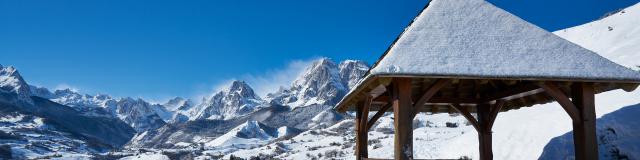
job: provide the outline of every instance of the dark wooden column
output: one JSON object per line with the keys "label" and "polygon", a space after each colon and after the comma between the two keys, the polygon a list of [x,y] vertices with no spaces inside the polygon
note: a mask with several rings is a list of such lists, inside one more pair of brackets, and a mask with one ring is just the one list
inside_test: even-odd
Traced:
{"label": "dark wooden column", "polygon": [[492,105],[488,103],[483,104],[479,104],[477,107],[478,125],[477,129],[479,138],[479,151],[481,160],[493,160],[492,145],[492,127],[496,119],[498,114],[504,105],[506,101],[498,100]]}
{"label": "dark wooden column", "polygon": [[358,151],[356,155],[357,155],[358,159],[368,158],[368,126],[367,128],[368,120],[368,115],[373,97],[372,97],[368,95],[360,110],[361,114],[359,121],[358,127],[359,129],[357,135],[358,136],[357,140]]}
{"label": "dark wooden column", "polygon": [[590,83],[576,83],[572,85],[572,101],[579,113],[581,120],[577,121],[574,121],[573,126],[574,141],[575,151],[575,158],[578,160],[598,160],[598,146],[596,136],[596,121],[594,96],[595,94],[593,85]]}
{"label": "dark wooden column", "polygon": [[413,159],[413,135],[412,122],[414,113],[414,109],[412,104],[411,93],[411,79],[407,78],[394,78],[392,83],[393,87],[392,98],[392,106],[394,113],[394,125],[395,129],[394,150],[394,159],[399,160],[404,160]]}
{"label": "dark wooden column", "polygon": [[571,100],[554,82],[544,82],[546,83],[539,84],[549,96],[553,97],[563,108],[567,112],[571,118],[573,123],[573,131],[575,154],[575,158],[578,160],[598,160],[598,148],[597,144],[595,122],[596,124],[595,111],[595,104],[594,99],[595,93],[594,88],[592,83],[581,82],[577,82],[571,85]]}
{"label": "dark wooden column", "polygon": [[491,128],[488,126],[490,118],[490,105],[488,104],[482,104],[477,106],[477,114],[479,126],[478,128],[479,146],[480,159],[483,160],[490,160],[493,158],[492,149],[492,145]]}
{"label": "dark wooden column", "polygon": [[355,141],[355,151],[354,153],[357,159],[359,160],[361,159],[359,154],[361,153],[360,150],[361,150],[360,141],[362,141],[360,134],[361,134],[360,130],[362,130],[360,127],[360,125],[362,117],[362,113],[363,105],[362,103],[358,103],[358,105],[356,108],[356,116],[354,121],[355,123],[355,134],[356,132]]}

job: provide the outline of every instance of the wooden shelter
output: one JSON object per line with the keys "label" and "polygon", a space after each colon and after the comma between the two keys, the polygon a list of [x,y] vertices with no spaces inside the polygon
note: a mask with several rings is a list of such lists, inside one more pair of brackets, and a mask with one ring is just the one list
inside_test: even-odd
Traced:
{"label": "wooden shelter", "polygon": [[[413,159],[412,130],[412,120],[418,112],[445,113],[458,112],[466,118],[478,132],[480,157],[485,160],[492,159],[492,126],[499,112],[547,103],[554,101],[558,102],[572,119],[576,159],[598,159],[598,151],[595,130],[595,113],[594,94],[617,89],[632,91],[640,84],[640,73],[612,62],[595,53],[563,39],[521,19],[483,0],[432,0],[396,40],[357,85],[333,108],[339,112],[356,111],[356,158],[367,159],[367,134],[375,122],[386,112],[393,112],[395,132],[394,159]],[[369,120],[371,111],[375,112]]]}

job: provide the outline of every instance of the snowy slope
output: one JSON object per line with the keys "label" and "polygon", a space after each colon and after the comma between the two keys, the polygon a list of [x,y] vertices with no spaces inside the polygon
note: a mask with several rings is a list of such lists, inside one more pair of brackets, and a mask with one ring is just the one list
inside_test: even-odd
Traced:
{"label": "snowy slope", "polygon": [[640,4],[636,4],[634,5],[614,13],[602,19],[582,25],[557,31],[554,32],[554,34],[573,42],[597,53],[617,63],[637,70],[640,63],[640,17]]}
{"label": "snowy slope", "polygon": [[[599,141],[598,144],[600,159],[640,159],[640,126],[640,118],[637,116],[640,115],[640,104],[635,104],[637,105],[628,106],[605,115],[597,120],[597,133]],[[551,141],[545,148],[545,153],[544,151],[540,159],[575,159],[574,154],[572,132],[569,132],[553,139]]]}
{"label": "snowy slope", "polygon": [[271,140],[275,139],[277,136],[276,130],[267,126],[256,121],[248,121],[242,124],[231,130],[227,133],[213,140],[206,143],[205,144],[206,147],[229,147],[231,146],[239,148],[246,148],[263,144],[267,143]]}

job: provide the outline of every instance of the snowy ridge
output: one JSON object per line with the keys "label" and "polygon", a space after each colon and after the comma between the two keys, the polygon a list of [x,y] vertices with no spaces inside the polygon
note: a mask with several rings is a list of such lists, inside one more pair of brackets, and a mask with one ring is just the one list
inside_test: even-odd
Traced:
{"label": "snowy ridge", "polygon": [[602,19],[585,24],[553,32],[555,34],[595,52],[610,60],[627,67],[638,70],[640,63],[640,35],[640,15],[640,3],[634,5],[619,11]]}

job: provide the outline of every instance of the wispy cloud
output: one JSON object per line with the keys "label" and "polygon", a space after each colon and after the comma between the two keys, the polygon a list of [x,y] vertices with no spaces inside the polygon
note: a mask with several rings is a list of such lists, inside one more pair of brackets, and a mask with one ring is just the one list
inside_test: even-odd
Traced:
{"label": "wispy cloud", "polygon": [[218,92],[223,90],[230,86],[232,82],[238,80],[247,82],[259,96],[264,98],[268,93],[272,93],[276,91],[281,87],[289,87],[296,78],[309,66],[316,60],[320,58],[314,57],[314,58],[294,60],[287,63],[285,67],[269,69],[259,74],[248,74],[237,76],[240,78],[233,78],[221,80],[211,83],[204,83],[198,84],[194,87],[193,92],[189,97],[192,100],[198,104],[202,102],[203,98],[207,98]]}
{"label": "wispy cloud", "polygon": [[241,78],[244,80],[252,87],[259,96],[263,97],[272,92],[277,91],[281,87],[288,87],[298,76],[307,67],[318,58],[311,58],[313,59],[301,60],[294,60],[288,63],[286,67],[284,68],[271,69],[266,71],[262,74],[254,75],[245,75]]}

